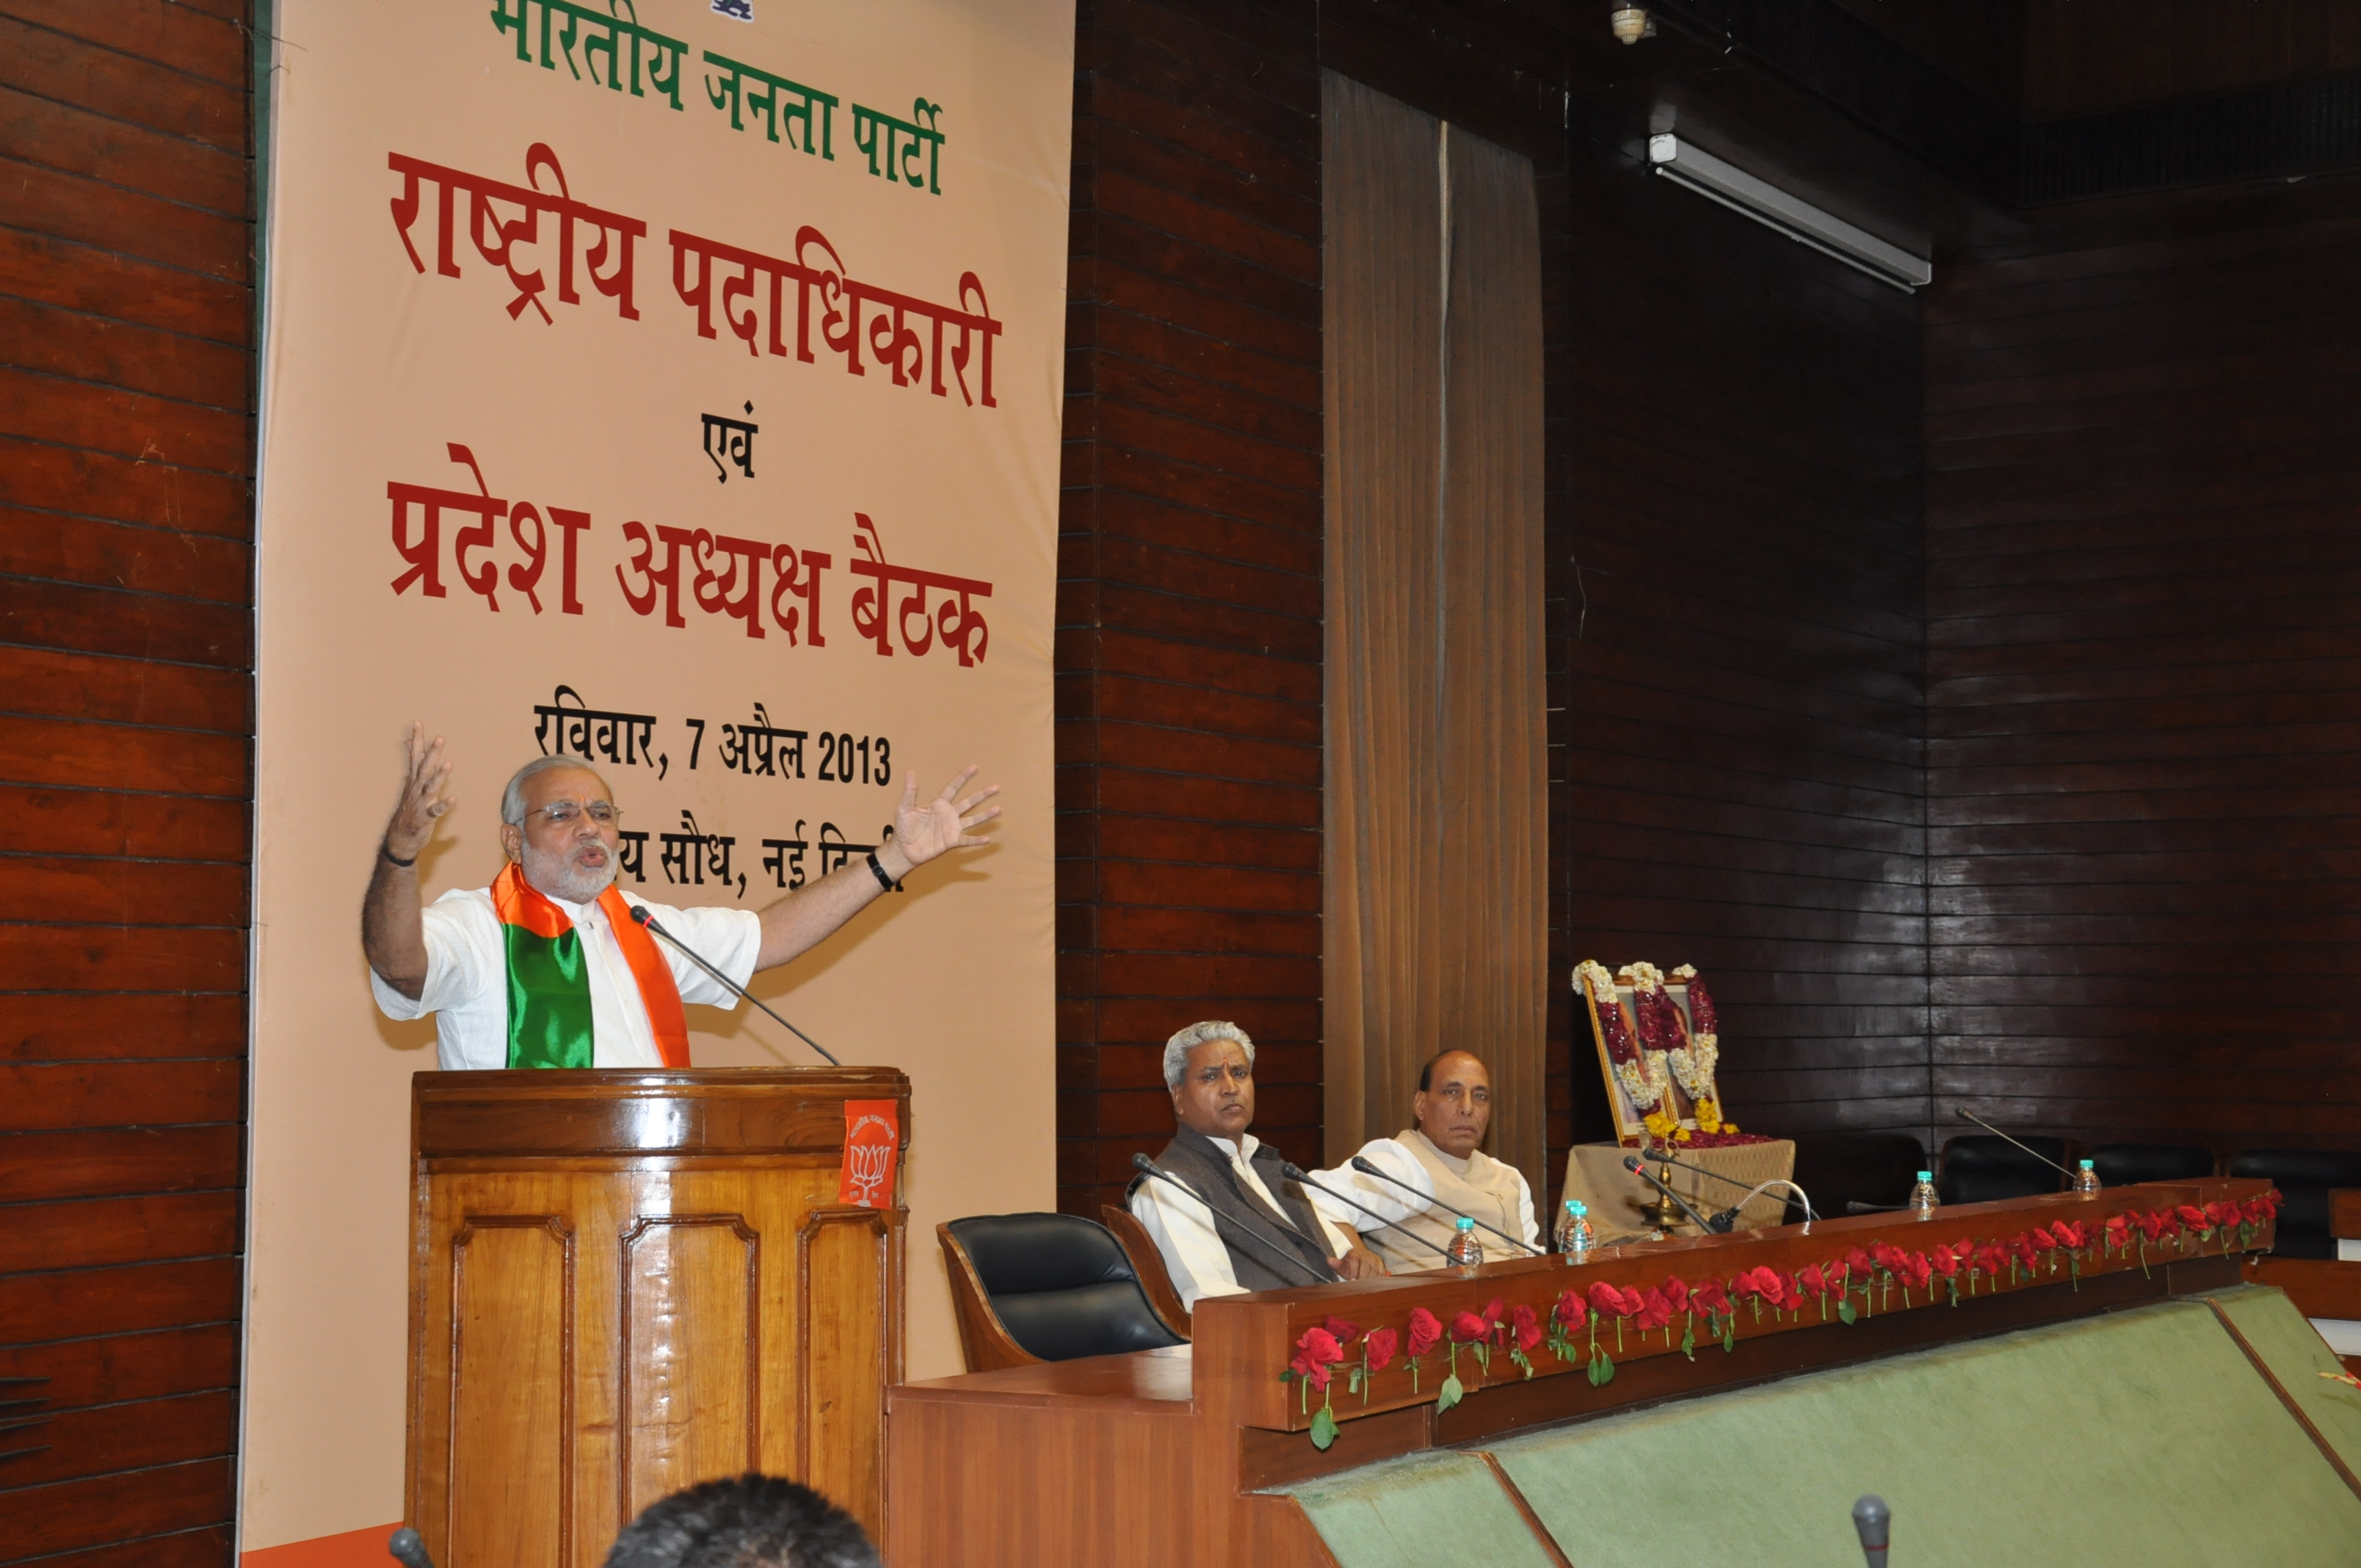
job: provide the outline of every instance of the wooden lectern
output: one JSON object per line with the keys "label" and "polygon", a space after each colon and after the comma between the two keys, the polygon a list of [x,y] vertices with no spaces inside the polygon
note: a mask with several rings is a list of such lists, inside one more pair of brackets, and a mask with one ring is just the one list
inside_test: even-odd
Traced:
{"label": "wooden lectern", "polygon": [[846,1508],[881,1540],[884,1519],[884,1388],[903,1375],[905,1220],[898,1174],[882,1209],[839,1201],[849,1101],[894,1101],[903,1149],[907,1149],[909,1080],[888,1068],[421,1072],[415,1078],[406,1510],[439,1568],[598,1568],[619,1530],[650,1502],[697,1481],[756,1470],[802,1480]]}

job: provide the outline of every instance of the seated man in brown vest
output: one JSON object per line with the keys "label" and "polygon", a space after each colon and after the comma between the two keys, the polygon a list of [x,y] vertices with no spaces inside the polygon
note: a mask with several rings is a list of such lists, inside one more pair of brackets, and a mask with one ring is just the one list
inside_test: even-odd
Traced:
{"label": "seated man in brown vest", "polygon": [[[1349,1196],[1378,1214],[1441,1246],[1449,1245],[1459,1210],[1489,1226],[1538,1246],[1537,1224],[1529,1187],[1521,1172],[1481,1152],[1491,1113],[1489,1073],[1477,1057],[1454,1049],[1431,1059],[1422,1069],[1412,1102],[1413,1126],[1390,1138],[1371,1140],[1357,1155],[1440,1204],[1425,1203],[1403,1187],[1360,1173],[1347,1159],[1336,1170],[1313,1172],[1313,1179]],[[1374,1217],[1314,1193],[1323,1217],[1360,1227],[1393,1272],[1432,1268],[1443,1264],[1438,1251],[1418,1245]],[[1477,1229],[1488,1263],[1524,1255],[1494,1234]]]}
{"label": "seated man in brown vest", "polygon": [[1189,1191],[1147,1176],[1134,1179],[1128,1205],[1159,1247],[1184,1306],[1193,1311],[1201,1297],[1286,1288],[1378,1275],[1384,1268],[1350,1230],[1323,1223],[1299,1188],[1280,1176],[1281,1156],[1246,1132],[1254,1118],[1253,1042],[1235,1024],[1210,1020],[1181,1029],[1168,1040],[1163,1068],[1179,1126],[1157,1163]]}

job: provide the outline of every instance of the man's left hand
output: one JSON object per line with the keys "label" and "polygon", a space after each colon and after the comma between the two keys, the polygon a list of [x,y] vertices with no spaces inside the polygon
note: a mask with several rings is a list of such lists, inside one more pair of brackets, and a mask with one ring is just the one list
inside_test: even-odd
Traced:
{"label": "man's left hand", "polygon": [[1371,1250],[1356,1241],[1349,1245],[1345,1257],[1330,1260],[1333,1266],[1344,1279],[1354,1280],[1383,1277],[1388,1273],[1383,1264]]}
{"label": "man's left hand", "polygon": [[981,846],[992,840],[969,831],[1000,816],[1000,807],[984,804],[999,792],[999,785],[988,786],[961,799],[959,794],[980,770],[972,764],[950,781],[936,798],[921,806],[918,801],[918,784],[915,773],[906,773],[906,790],[896,813],[893,844],[912,867],[921,865],[953,848]]}

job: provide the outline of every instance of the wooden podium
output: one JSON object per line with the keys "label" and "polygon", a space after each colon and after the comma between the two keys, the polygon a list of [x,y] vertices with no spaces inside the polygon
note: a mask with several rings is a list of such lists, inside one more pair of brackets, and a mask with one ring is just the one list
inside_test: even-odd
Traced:
{"label": "wooden podium", "polygon": [[839,1202],[848,1101],[894,1101],[902,1149],[907,1149],[909,1081],[888,1068],[421,1072],[412,1079],[413,1206],[406,1509],[439,1568],[597,1568],[621,1526],[650,1502],[696,1481],[755,1470],[801,1479],[848,1508],[881,1539],[884,1521],[884,1388],[903,1374],[905,1223],[898,1174],[882,1209]]}

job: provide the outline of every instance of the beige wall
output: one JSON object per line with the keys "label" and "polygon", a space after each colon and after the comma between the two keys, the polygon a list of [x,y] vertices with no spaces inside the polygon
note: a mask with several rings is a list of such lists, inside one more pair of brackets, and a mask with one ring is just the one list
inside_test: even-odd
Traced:
{"label": "beige wall", "polygon": [[[357,901],[395,785],[399,737],[413,716],[451,740],[460,807],[421,868],[428,892],[483,885],[497,869],[496,796],[506,773],[536,751],[533,707],[570,685],[594,707],[654,715],[665,766],[610,770],[628,828],[651,833],[640,894],[663,904],[774,898],[759,841],[832,821],[859,842],[890,818],[891,793],[878,785],[751,778],[718,768],[722,729],[764,703],[774,725],[807,729],[806,774],[818,773],[821,729],[890,738],[895,770],[916,769],[928,791],[971,760],[1005,789],[995,846],[919,873],[812,958],[764,977],[755,989],[847,1060],[895,1064],[912,1076],[910,1375],[956,1372],[958,1354],[932,1226],[952,1214],[1052,1206],[1051,635],[1072,26],[1071,0],[866,0],[857,7],[753,0],[752,26],[712,15],[704,0],[639,0],[641,25],[688,43],[681,110],[538,65],[519,60],[481,0],[280,0],[270,203],[262,474],[252,1190],[242,1543],[248,1550],[368,1526],[401,1514],[408,1075],[434,1065],[429,1026],[388,1025],[370,1007],[356,934]],[[847,370],[840,353],[795,359],[794,283],[786,287],[788,356],[751,356],[726,326],[708,341],[673,287],[672,228],[788,258],[805,224],[823,232],[852,277],[926,302],[956,304],[961,274],[975,272],[1000,323],[991,409]],[[647,224],[635,253],[635,322],[585,283],[578,304],[558,302],[554,216],[518,270],[544,269],[551,322],[504,309],[517,291],[469,242],[466,192],[455,203],[456,279],[437,275],[432,182],[410,232],[427,270],[414,271],[388,210],[402,191],[390,152],[521,186],[532,143],[555,151],[575,200]],[[561,613],[555,530],[537,615],[503,579],[497,613],[458,580],[451,533],[475,518],[444,513],[443,598],[396,593],[387,484],[472,488],[445,447],[469,446],[494,497],[590,512],[577,563],[581,615]],[[834,557],[822,581],[823,648],[698,609],[684,579],[682,629],[631,611],[616,576],[630,520],[788,543]],[[852,626],[854,512],[873,518],[893,563],[990,582],[988,652],[969,668],[945,649],[883,657]],[[837,94],[831,163],[731,126],[706,98],[707,49]],[[854,103],[906,110],[916,95],[942,104],[941,195],[872,177],[851,135]],[[691,1008],[695,1060],[708,1066],[808,1060],[769,1020]],[[687,810],[705,832],[735,835],[731,889],[667,886],[656,839]],[[755,403],[754,475],[719,483],[700,445],[699,413],[735,413]],[[507,529],[470,564],[522,562]],[[693,773],[688,718],[708,722]]]}

